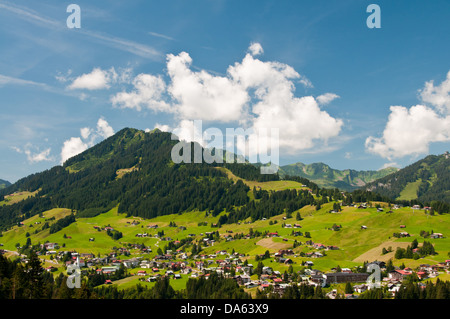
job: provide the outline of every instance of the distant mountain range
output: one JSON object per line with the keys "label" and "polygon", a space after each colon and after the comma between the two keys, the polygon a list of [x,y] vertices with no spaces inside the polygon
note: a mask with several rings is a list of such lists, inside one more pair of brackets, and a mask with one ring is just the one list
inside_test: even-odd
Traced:
{"label": "distant mountain range", "polygon": [[298,176],[309,179],[320,187],[325,188],[338,188],[347,191],[352,191],[362,187],[369,183],[393,173],[397,172],[399,169],[394,167],[390,167],[376,171],[359,171],[350,169],[342,170],[334,169],[323,163],[304,164],[299,162],[298,163],[281,166],[279,170],[279,175],[282,177],[287,175],[294,176]]}
{"label": "distant mountain range", "polygon": [[387,196],[397,200],[412,200],[416,199],[422,202],[430,202],[434,200],[450,203],[450,155],[447,151],[444,155],[430,155],[392,174],[379,179],[364,186],[363,189],[379,193],[381,195]]}
{"label": "distant mountain range", "polygon": [[5,180],[0,179],[0,189],[6,188],[7,187],[11,185],[11,183]]}

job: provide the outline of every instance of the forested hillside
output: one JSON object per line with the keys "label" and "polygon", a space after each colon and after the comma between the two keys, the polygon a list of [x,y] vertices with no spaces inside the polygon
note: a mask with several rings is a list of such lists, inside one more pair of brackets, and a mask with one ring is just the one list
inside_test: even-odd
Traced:
{"label": "forested hillside", "polygon": [[5,180],[0,179],[0,189],[2,189],[11,185],[11,183]]}
{"label": "forested hillside", "polygon": [[[236,174],[250,180],[279,180],[278,175],[260,175],[258,167],[250,164],[175,164],[171,159],[171,149],[178,141],[171,141],[171,133],[164,133],[157,130],[149,133],[138,130],[126,128],[95,146],[65,162],[63,166],[57,166],[43,172],[31,175],[20,180],[0,193],[2,195],[25,191],[38,192],[18,203],[0,206],[0,229],[4,230],[27,218],[46,210],[59,207],[69,208],[77,212],[77,218],[94,216],[105,212],[118,205],[120,213],[147,218],[196,210],[205,210],[215,215],[224,210],[231,212],[229,221],[235,221],[243,216],[270,216],[283,213],[284,209],[296,209],[313,202],[312,196],[304,192],[298,197],[292,192],[286,191],[269,198],[268,193],[262,190],[256,191],[255,196],[261,199],[256,207],[254,201],[250,204],[248,194],[250,188],[240,181],[234,183],[226,174],[214,167],[223,165]],[[294,178],[314,188],[318,187],[305,179]],[[243,207],[235,211],[233,207]]]}
{"label": "forested hillside", "polygon": [[363,189],[376,192],[384,196],[399,200],[416,200],[424,202],[440,201],[450,203],[450,158],[447,153],[439,156],[431,155],[402,169],[395,173],[368,184]]}

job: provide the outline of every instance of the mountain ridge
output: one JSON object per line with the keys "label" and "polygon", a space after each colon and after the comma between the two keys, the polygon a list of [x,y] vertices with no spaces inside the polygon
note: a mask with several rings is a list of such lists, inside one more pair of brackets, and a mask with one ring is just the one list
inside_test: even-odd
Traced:
{"label": "mountain ridge", "polygon": [[392,174],[379,179],[364,186],[362,189],[378,193],[396,200],[418,200],[422,202],[440,201],[450,203],[450,157],[448,152],[440,155],[429,155],[422,159]]}
{"label": "mountain ridge", "polygon": [[330,166],[322,162],[307,164],[299,162],[286,165],[280,167],[280,176],[286,176],[286,175],[303,177],[308,179],[315,183],[320,187],[327,188],[338,188],[347,191],[352,191],[364,186],[368,183],[393,173],[399,170],[398,168],[392,167],[381,169],[376,171],[372,170],[366,170],[360,171],[352,169],[348,169],[340,170],[331,168]]}

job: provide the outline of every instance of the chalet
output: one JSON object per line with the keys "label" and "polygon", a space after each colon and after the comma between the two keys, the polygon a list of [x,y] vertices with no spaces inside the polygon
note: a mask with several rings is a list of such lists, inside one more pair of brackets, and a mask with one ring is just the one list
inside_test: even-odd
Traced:
{"label": "chalet", "polygon": [[294,228],[300,228],[303,227],[299,224],[294,224]]}
{"label": "chalet", "polygon": [[267,236],[270,237],[278,237],[278,233],[276,232],[270,232],[272,233],[268,233]]}
{"label": "chalet", "polygon": [[402,270],[393,270],[395,271],[391,271],[388,275],[388,278],[391,280],[397,280],[402,281],[408,276],[412,274],[413,273],[408,271]]}
{"label": "chalet", "polygon": [[401,237],[410,237],[410,234],[407,232],[400,232],[399,235]]}
{"label": "chalet", "polygon": [[404,225],[400,225],[400,228],[406,228],[406,226]]}
{"label": "chalet", "polygon": [[315,274],[310,276],[310,281],[314,283],[314,284],[321,285],[326,281],[326,277],[323,276],[325,275],[319,274]]}
{"label": "chalet", "polygon": [[376,261],[378,260],[371,262],[368,264],[367,265],[367,266],[371,264],[375,264],[381,268],[379,269],[386,268],[386,263],[383,261]]}
{"label": "chalet", "polygon": [[359,285],[357,285],[353,286],[354,291],[360,293],[365,292],[369,287],[367,285],[363,284]]}
{"label": "chalet", "polygon": [[138,276],[146,276],[147,274],[148,273],[144,270],[139,270],[137,273]]}
{"label": "chalet", "polygon": [[105,267],[102,267],[101,272],[105,274],[115,273],[119,268],[120,267],[114,266],[109,266]]}
{"label": "chalet", "polygon": [[313,246],[314,248],[319,249],[325,249],[325,245],[324,245],[320,243],[314,243]]}
{"label": "chalet", "polygon": [[240,285],[244,285],[246,283],[250,282],[251,279],[250,276],[244,274],[242,275],[238,275],[233,278],[237,281],[237,283]]}
{"label": "chalet", "polygon": [[400,290],[401,284],[388,284],[387,287],[389,292],[395,297],[396,293]]}
{"label": "chalet", "polygon": [[361,225],[361,229],[367,229],[367,226],[363,225]]}
{"label": "chalet", "polygon": [[273,273],[273,269],[271,267],[265,266],[262,269],[262,274],[267,274],[269,275]]}
{"label": "chalet", "polygon": [[413,204],[412,209],[420,209],[421,208],[420,205],[414,205]]}
{"label": "chalet", "polygon": [[377,212],[383,212],[384,211],[383,208],[377,208]]}
{"label": "chalet", "polygon": [[284,254],[287,255],[293,255],[294,253],[292,249],[288,249],[284,250],[279,250],[279,254],[280,252],[283,256]]}
{"label": "chalet", "polygon": [[253,281],[252,282],[248,282],[244,284],[245,288],[250,288],[257,287],[258,285],[258,283]]}
{"label": "chalet", "polygon": [[133,258],[128,260],[123,260],[123,265],[128,268],[133,268],[138,266],[140,262],[141,261],[137,258]]}
{"label": "chalet", "polygon": [[352,273],[351,269],[349,268],[341,268],[341,272],[344,273]]}
{"label": "chalet", "polygon": [[46,248],[45,249],[49,250],[50,249],[58,249],[59,247],[60,246],[56,243],[46,243],[42,246]]}
{"label": "chalet", "polygon": [[416,273],[419,279],[421,280],[427,277],[427,273],[423,271],[419,271]]}
{"label": "chalet", "polygon": [[436,239],[439,238],[443,238],[443,234],[441,233],[434,233],[430,235],[430,238]]}

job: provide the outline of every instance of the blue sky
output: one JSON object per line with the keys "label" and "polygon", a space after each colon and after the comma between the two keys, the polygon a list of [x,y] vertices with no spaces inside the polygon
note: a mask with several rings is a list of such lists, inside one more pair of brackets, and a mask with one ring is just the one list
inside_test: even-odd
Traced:
{"label": "blue sky", "polygon": [[[169,130],[185,125],[187,120],[203,119],[204,127],[261,127],[271,125],[279,127],[281,140],[280,164],[323,162],[338,169],[376,170],[389,165],[403,167],[429,154],[441,154],[450,148],[450,3],[446,1],[202,1],[44,1],[0,1],[0,178],[13,182],[28,175],[60,164],[64,159],[93,145],[125,127],[152,129],[156,126]],[[381,10],[381,29],[367,28],[367,5],[377,3]],[[79,5],[81,12],[81,28],[68,28],[66,7],[72,3]]]}

